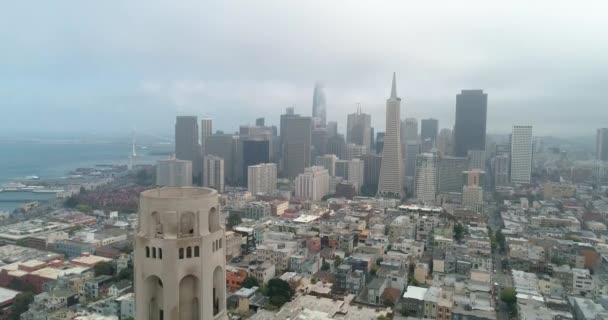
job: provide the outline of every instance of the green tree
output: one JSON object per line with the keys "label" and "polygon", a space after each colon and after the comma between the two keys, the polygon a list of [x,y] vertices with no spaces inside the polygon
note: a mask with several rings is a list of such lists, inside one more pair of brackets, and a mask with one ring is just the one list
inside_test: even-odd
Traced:
{"label": "green tree", "polygon": [[370,273],[372,275],[376,275],[378,270],[379,270],[380,266],[376,264],[372,266]]}
{"label": "green tree", "polygon": [[506,239],[504,235],[502,233],[500,229],[498,231],[497,229],[495,236],[496,242],[498,246],[500,252],[503,253],[506,251]]}
{"label": "green tree", "polygon": [[14,278],[8,283],[8,288],[11,289],[18,291],[25,292],[31,292],[35,291],[33,285],[18,278]]}
{"label": "green tree", "polygon": [[101,263],[97,263],[94,267],[94,272],[95,276],[106,275],[112,276],[114,273],[114,267],[112,263],[108,262],[99,262]]}
{"label": "green tree", "polygon": [[121,270],[118,275],[117,278],[119,280],[128,280],[133,281],[133,267],[130,266],[126,268]]}
{"label": "green tree", "polygon": [[259,282],[254,278],[250,276],[248,276],[243,282],[242,287],[245,288],[260,287]]}
{"label": "green tree", "polygon": [[267,287],[267,295],[270,299],[270,303],[278,307],[280,307],[285,303],[290,300],[293,294],[293,291],[288,282],[285,281],[278,278],[274,278],[269,281]]}
{"label": "green tree", "polygon": [[79,203],[78,198],[75,196],[70,196],[65,200],[64,205],[65,207],[72,208],[76,207]]}
{"label": "green tree", "polygon": [[242,222],[242,219],[239,214],[233,213],[231,213],[228,218],[227,221],[227,227],[231,229]]}
{"label": "green tree", "polygon": [[502,301],[510,306],[512,306],[516,303],[517,299],[516,296],[516,292],[514,288],[504,288],[500,293],[500,297],[501,301]]}
{"label": "green tree", "polygon": [[383,302],[384,306],[388,307],[392,307],[390,308],[394,307],[394,303],[393,301],[389,299],[385,299]]}
{"label": "green tree", "polygon": [[24,292],[19,294],[15,297],[15,301],[13,304],[11,311],[12,311],[9,319],[16,319],[14,320],[20,319],[20,315],[28,310],[28,307],[30,303],[34,300],[34,294],[30,292]]}
{"label": "green tree", "polygon": [[459,241],[463,239],[464,237],[465,230],[464,226],[460,223],[456,224],[455,224],[453,228],[453,236],[455,240]]}
{"label": "green tree", "polygon": [[321,268],[322,271],[326,271],[330,270],[331,266],[328,262],[324,261],[323,262]]}
{"label": "green tree", "polygon": [[337,267],[341,265],[342,263],[342,259],[338,256],[337,255],[334,259],[334,266]]}

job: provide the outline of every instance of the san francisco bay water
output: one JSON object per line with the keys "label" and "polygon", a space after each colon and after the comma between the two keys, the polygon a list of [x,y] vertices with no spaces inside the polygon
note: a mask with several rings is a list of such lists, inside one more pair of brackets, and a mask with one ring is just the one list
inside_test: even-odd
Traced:
{"label": "san francisco bay water", "polygon": [[[71,171],[80,167],[92,167],[99,164],[128,164],[131,146],[129,141],[119,142],[82,142],[58,140],[20,141],[3,140],[0,143],[0,185],[28,176],[34,175],[43,178],[57,178],[64,177]],[[18,192],[1,192],[0,197],[0,210],[12,211],[23,203],[18,201],[12,202],[11,200],[24,198],[24,193]],[[137,163],[153,163],[157,160],[166,156],[148,154],[146,149],[138,149]],[[54,195],[27,193],[27,198],[44,200]]]}

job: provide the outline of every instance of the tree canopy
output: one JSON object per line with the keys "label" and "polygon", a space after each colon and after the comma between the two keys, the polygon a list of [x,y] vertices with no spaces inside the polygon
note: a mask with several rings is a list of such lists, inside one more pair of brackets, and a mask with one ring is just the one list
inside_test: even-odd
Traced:
{"label": "tree canopy", "polygon": [[114,267],[112,263],[103,261],[105,262],[103,262],[97,263],[94,268],[94,270],[95,276],[106,275],[112,276],[114,273]]}
{"label": "tree canopy", "polygon": [[500,293],[500,297],[501,301],[502,301],[510,306],[515,304],[517,299],[516,296],[516,292],[514,288],[504,288]]}
{"label": "tree canopy", "polygon": [[257,279],[254,278],[250,276],[247,276],[243,282],[242,287],[245,288],[259,287],[259,283],[258,283]]}
{"label": "tree canopy", "polygon": [[267,287],[267,295],[270,299],[270,303],[278,307],[280,307],[285,303],[290,300],[293,294],[293,291],[288,282],[285,281],[278,278],[274,278],[269,281]]}

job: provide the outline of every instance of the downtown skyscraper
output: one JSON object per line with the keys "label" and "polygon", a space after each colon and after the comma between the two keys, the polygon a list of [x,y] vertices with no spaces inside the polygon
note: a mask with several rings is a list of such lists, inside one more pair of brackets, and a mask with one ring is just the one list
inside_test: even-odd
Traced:
{"label": "downtown skyscraper", "polygon": [[456,97],[456,115],[453,135],[454,135],[453,147],[454,156],[461,157],[467,157],[470,150],[485,150],[486,138],[487,104],[487,95],[481,90],[463,90]]}
{"label": "downtown skyscraper", "polygon": [[288,108],[286,114],[281,115],[280,125],[281,137],[282,167],[282,175],[293,180],[298,174],[303,173],[305,168],[309,167],[311,164],[312,125],[312,119],[309,117],[304,117],[294,113],[293,108]]}
{"label": "downtown skyscraper", "polygon": [[313,119],[315,126],[324,127],[326,126],[326,98],[323,85],[318,82],[315,85],[313,94],[312,113]]}
{"label": "downtown skyscraper", "polygon": [[394,72],[393,76],[391,93],[390,97],[387,101],[386,112],[386,126],[384,138],[383,155],[381,164],[379,185],[377,195],[383,197],[402,198],[404,194],[403,190],[402,159],[400,135],[400,107],[401,99],[397,97],[396,86],[396,75]]}
{"label": "downtown skyscraper", "polygon": [[194,176],[200,176],[202,173],[202,155],[201,148],[199,141],[198,121],[196,116],[176,116],[175,133],[175,157],[180,160],[187,160],[192,162],[192,171]]}
{"label": "downtown skyscraper", "polygon": [[367,153],[371,150],[372,131],[371,126],[371,115],[362,112],[359,106],[356,113],[349,114],[347,117],[347,143],[353,143],[359,145],[365,146]]}
{"label": "downtown skyscraper", "polygon": [[597,159],[603,161],[608,161],[608,128],[599,128],[601,129],[597,129],[596,144],[596,151]]}

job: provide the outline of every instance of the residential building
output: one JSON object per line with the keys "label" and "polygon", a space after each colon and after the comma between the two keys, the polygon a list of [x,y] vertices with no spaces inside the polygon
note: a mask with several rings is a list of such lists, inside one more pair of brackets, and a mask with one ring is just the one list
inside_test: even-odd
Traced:
{"label": "residential building", "polygon": [[511,182],[518,184],[529,184],[531,181],[532,157],[532,126],[522,125],[515,125],[513,128],[513,132],[511,138]]}
{"label": "residential building", "polygon": [[265,194],[271,194],[276,191],[277,179],[277,169],[276,164],[272,163],[263,163],[248,167],[248,189],[252,195]]}
{"label": "residential building", "polygon": [[165,160],[159,160],[157,163],[156,174],[157,172],[156,181],[156,185],[160,186],[181,187],[192,186],[192,162],[188,160],[180,160],[173,157]]}
{"label": "residential building", "polygon": [[219,157],[211,155],[204,156],[203,182],[203,186],[211,188],[216,190],[220,193],[224,193],[224,160]]}
{"label": "residential building", "polygon": [[416,162],[415,183],[415,197],[420,203],[427,204],[434,204],[437,193],[438,179],[437,180],[438,163],[436,154],[432,153],[424,153],[417,156]]}
{"label": "residential building", "polygon": [[329,190],[329,173],[324,167],[314,166],[305,169],[304,172],[298,175],[295,180],[295,195],[297,199],[316,201],[321,201],[324,196],[328,194]]}

